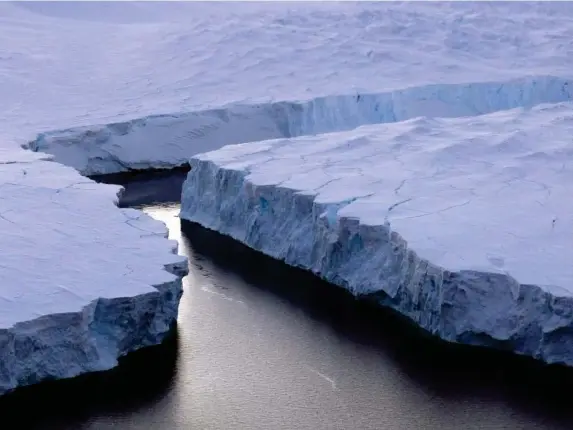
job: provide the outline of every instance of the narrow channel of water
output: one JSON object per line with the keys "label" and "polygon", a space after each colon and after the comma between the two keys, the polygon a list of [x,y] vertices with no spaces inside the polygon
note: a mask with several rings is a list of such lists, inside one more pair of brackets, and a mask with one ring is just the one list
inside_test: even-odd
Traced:
{"label": "narrow channel of water", "polygon": [[250,250],[229,239],[195,225],[185,223],[182,233],[178,217],[179,205],[168,196],[179,195],[183,174],[171,176],[141,177],[129,184],[122,203],[143,205],[146,212],[168,224],[171,237],[180,241],[180,251],[190,257],[190,274],[185,279],[177,332],[163,345],[132,354],[114,371],[24,389],[0,399],[0,414],[12,424],[0,428],[188,430],[193,429],[316,429],[470,430],[477,429],[561,430],[573,428],[572,388],[573,370],[543,367],[529,360],[483,350],[447,345],[424,336],[394,314],[354,300],[346,294],[306,273],[286,266]]}

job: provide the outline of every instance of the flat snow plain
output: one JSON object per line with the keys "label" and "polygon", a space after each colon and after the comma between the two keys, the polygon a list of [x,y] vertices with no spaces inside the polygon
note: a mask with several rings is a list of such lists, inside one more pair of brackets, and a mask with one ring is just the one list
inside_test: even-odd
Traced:
{"label": "flat snow plain", "polygon": [[[0,3],[0,88],[3,110],[0,120],[0,229],[2,324],[0,391],[49,377],[62,377],[113,366],[118,355],[161,339],[166,323],[176,317],[178,280],[186,265],[163,236],[166,230],[136,211],[121,211],[113,205],[118,188],[95,184],[77,174],[111,173],[135,168],[168,167],[183,164],[194,155],[231,144],[353,129],[361,125],[388,123],[335,136],[288,141],[294,145],[317,144],[309,164],[340,152],[341,139],[350,138],[356,165],[361,152],[377,153],[371,159],[394,169],[383,179],[390,187],[376,190],[380,205],[368,205],[366,196],[327,216],[328,221],[357,213],[373,225],[382,222],[394,191],[409,196],[418,177],[430,194],[391,209],[389,222],[394,230],[404,229],[404,237],[422,259],[438,259],[431,264],[478,270],[494,266],[525,283],[555,284],[545,316],[571,316],[571,303],[560,301],[570,287],[565,260],[572,255],[566,238],[568,200],[564,198],[568,166],[567,144],[563,142],[570,112],[573,8],[567,3],[318,3],[258,4],[94,2],[79,3]],[[523,252],[512,254],[519,242],[493,236],[493,232],[526,229],[518,222],[530,208],[541,218],[530,222],[541,230],[522,236],[525,250],[545,249],[546,254],[535,267],[544,266],[531,280],[519,261],[533,261]],[[501,142],[501,159],[514,163],[506,169],[484,147],[472,148],[471,136],[482,144],[497,131],[516,144]],[[468,248],[480,243],[467,267],[453,251],[440,255],[447,245],[458,245],[460,228],[473,223],[474,227],[463,231]],[[398,170],[399,159],[384,160],[378,152],[398,143],[400,133],[406,133],[406,164]],[[445,166],[456,167],[436,183],[421,181],[417,167],[427,166],[427,175],[437,174],[439,157]],[[355,199],[370,182],[355,168],[367,169],[354,165]],[[448,204],[461,204],[471,198],[470,186],[488,183],[470,203],[444,212]],[[573,356],[573,348],[565,341],[562,354],[537,355],[547,360]],[[441,246],[429,247],[420,227],[425,224]],[[472,319],[466,314],[479,310],[460,307],[451,312],[461,321]],[[450,143],[452,149],[436,149],[449,133],[462,140]],[[330,171],[316,163],[316,188]],[[491,248],[475,238],[490,226]],[[121,322],[128,301],[134,310],[130,324]],[[417,210],[432,213],[409,223],[405,218]],[[498,189],[488,181],[497,174],[508,183]],[[53,355],[59,341],[69,346],[65,356]],[[349,189],[334,187],[327,203]],[[445,218],[453,225],[449,235],[442,235]],[[432,149],[414,150],[425,141],[433,141]],[[163,302],[164,310],[151,312],[158,319],[143,318]],[[539,136],[541,140],[522,142],[520,136]],[[560,174],[553,167],[556,157],[564,166]],[[280,152],[285,142],[278,144],[263,143]],[[569,335],[569,321],[558,334]],[[52,154],[64,167],[39,152]],[[527,201],[515,201],[519,189]],[[138,330],[115,331],[136,324]],[[475,166],[483,159],[482,177]],[[490,197],[498,191],[497,206]],[[518,314],[512,322],[524,325]],[[447,183],[459,188],[446,191]],[[554,327],[565,321],[556,317]],[[454,215],[471,217],[465,222]]]}

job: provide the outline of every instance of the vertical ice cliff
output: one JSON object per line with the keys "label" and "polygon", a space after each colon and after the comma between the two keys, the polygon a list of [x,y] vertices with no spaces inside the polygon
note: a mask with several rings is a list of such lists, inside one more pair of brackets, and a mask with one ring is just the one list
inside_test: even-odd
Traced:
{"label": "vertical ice cliff", "polygon": [[554,218],[566,219],[573,209],[564,180],[573,176],[567,160],[572,156],[568,135],[573,131],[572,106],[568,103],[529,110],[521,109],[474,118],[432,120],[418,119],[387,126],[367,126],[348,132],[230,146],[193,157],[182,195],[181,218],[214,229],[268,255],[308,270],[358,296],[369,296],[407,316],[420,327],[448,341],[506,349],[551,363],[556,362],[573,365],[573,270],[570,266],[572,225],[553,222]]}

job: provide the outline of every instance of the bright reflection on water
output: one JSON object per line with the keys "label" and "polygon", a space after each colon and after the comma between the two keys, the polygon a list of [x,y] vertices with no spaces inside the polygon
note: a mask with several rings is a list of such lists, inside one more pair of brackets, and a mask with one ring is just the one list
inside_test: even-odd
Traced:
{"label": "bright reflection on water", "polygon": [[[181,236],[177,204],[148,205],[145,211],[168,224],[171,238],[181,241],[180,252],[190,257],[190,274],[185,280],[176,335],[163,345],[132,354],[117,370],[70,381],[43,384],[0,400],[0,414],[15,425],[0,428],[103,429],[394,429],[398,430],[529,429],[573,429],[573,413],[570,409],[572,372],[561,369],[547,369],[524,360],[474,349],[452,347],[427,339],[390,313],[361,304],[311,276],[264,257],[214,233],[191,225],[185,225],[185,234]],[[158,192],[166,186],[164,177]]]}

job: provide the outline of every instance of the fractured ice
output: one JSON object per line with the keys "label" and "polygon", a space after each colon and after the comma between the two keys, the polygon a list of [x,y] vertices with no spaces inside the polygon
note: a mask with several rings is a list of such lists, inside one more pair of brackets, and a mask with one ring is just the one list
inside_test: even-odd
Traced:
{"label": "fractured ice", "polygon": [[191,158],[191,170],[183,189],[181,217],[226,234],[262,252],[294,266],[305,268],[357,295],[372,295],[382,304],[398,310],[424,328],[448,341],[505,348],[549,362],[573,363],[573,281],[572,250],[573,224],[566,221],[573,212],[568,185],[573,178],[573,150],[569,141],[573,128],[573,103],[563,103],[494,113],[478,117],[451,119],[420,118],[394,124],[366,126],[346,132],[234,145]]}

